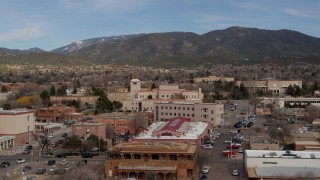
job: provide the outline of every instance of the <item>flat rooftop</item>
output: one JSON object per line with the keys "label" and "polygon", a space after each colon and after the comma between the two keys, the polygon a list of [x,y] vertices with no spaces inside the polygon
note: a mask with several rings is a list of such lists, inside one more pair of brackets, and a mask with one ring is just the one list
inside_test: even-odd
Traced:
{"label": "flat rooftop", "polygon": [[247,157],[250,158],[250,157],[255,158],[253,157],[260,158],[292,158],[311,159],[320,159],[320,151],[281,151],[263,150],[246,150],[245,152]]}
{"label": "flat rooftop", "polygon": [[201,122],[189,122],[191,128],[186,132],[180,136],[160,136],[160,137],[151,135],[154,134],[152,133],[160,129],[166,125],[167,123],[168,122],[159,121],[157,122],[155,122],[149,126],[149,128],[140,133],[136,138],[137,139],[198,139],[198,138],[206,129],[208,125],[207,123]]}

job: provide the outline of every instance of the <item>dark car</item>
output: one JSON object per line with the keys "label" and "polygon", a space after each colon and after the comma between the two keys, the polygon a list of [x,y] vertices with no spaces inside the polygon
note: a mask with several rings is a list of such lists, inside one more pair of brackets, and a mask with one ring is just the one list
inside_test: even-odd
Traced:
{"label": "dark car", "polygon": [[48,165],[52,165],[56,163],[56,160],[48,160],[47,163]]}
{"label": "dark car", "polygon": [[93,158],[93,154],[89,153],[83,153],[82,156],[82,158]]}
{"label": "dark car", "polygon": [[64,154],[67,156],[78,156],[81,154],[79,152],[75,152],[69,151],[71,152],[65,152]]}
{"label": "dark car", "polygon": [[46,173],[46,169],[42,168],[38,168],[36,171],[36,174],[42,174]]}
{"label": "dark car", "polygon": [[54,157],[59,158],[65,158],[66,156],[66,154],[62,153],[63,154],[58,154]]}
{"label": "dark car", "polygon": [[44,158],[48,158],[52,157],[53,153],[47,153],[40,155]]}
{"label": "dark car", "polygon": [[29,165],[25,165],[27,166],[24,166],[22,170],[23,172],[27,172],[31,170],[31,166]]}
{"label": "dark car", "polygon": [[1,166],[2,168],[6,168],[10,166],[10,163],[8,162],[2,162]]}
{"label": "dark car", "polygon": [[200,178],[200,180],[207,180],[208,179],[206,175],[202,175]]}
{"label": "dark car", "polygon": [[34,148],[33,147],[32,145],[27,145],[28,146],[24,149],[26,149],[30,150]]}
{"label": "dark car", "polygon": [[61,136],[63,137],[67,137],[68,136],[67,133],[65,133]]}

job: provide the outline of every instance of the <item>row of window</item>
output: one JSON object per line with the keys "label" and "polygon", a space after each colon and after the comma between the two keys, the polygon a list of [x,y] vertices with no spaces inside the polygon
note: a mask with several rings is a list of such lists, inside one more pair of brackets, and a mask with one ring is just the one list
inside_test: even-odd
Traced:
{"label": "row of window", "polygon": [[[159,108],[164,109],[168,109],[181,110],[190,110],[190,108],[188,107],[173,107],[169,106],[171,107],[166,106],[162,106]],[[193,106],[191,109],[192,110],[194,110]]]}
{"label": "row of window", "polygon": [[[141,155],[139,154],[134,154],[132,157],[131,154],[124,154],[124,158],[127,159],[141,159]],[[159,160],[160,158],[161,157],[157,154],[152,154],[151,157],[152,160]],[[178,160],[178,159],[177,155],[170,155],[168,156],[170,160]],[[190,155],[185,156],[187,157],[187,160],[193,160],[193,157]],[[185,160],[184,158],[183,160]]]}
{"label": "row of window", "polygon": [[[173,116],[171,115],[176,116],[190,117],[190,114],[180,113],[175,113],[161,112],[161,115],[168,115]],[[191,114],[191,117],[194,117],[194,114]]]}

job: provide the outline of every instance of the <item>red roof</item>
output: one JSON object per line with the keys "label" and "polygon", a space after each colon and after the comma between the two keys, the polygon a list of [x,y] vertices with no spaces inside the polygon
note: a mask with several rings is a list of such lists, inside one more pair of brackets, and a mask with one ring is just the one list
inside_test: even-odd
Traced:
{"label": "red roof", "polygon": [[181,117],[174,117],[176,118],[172,118],[168,120],[166,124],[160,131],[168,130],[171,131],[175,131],[179,129],[183,123],[187,122],[191,122],[191,120],[187,118]]}

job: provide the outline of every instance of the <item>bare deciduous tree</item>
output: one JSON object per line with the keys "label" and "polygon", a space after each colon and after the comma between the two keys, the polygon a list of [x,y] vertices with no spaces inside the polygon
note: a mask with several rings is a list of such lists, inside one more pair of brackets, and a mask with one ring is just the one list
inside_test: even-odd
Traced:
{"label": "bare deciduous tree", "polygon": [[304,109],[305,115],[306,120],[310,123],[312,123],[312,121],[318,118],[319,118],[320,114],[320,109],[318,107],[311,105],[308,106]]}
{"label": "bare deciduous tree", "polygon": [[132,119],[128,125],[134,129],[135,129],[135,135],[139,134],[140,133],[140,129],[142,129],[148,126],[148,121],[147,117],[143,116],[145,115],[141,113],[139,113],[135,114],[132,118]]}
{"label": "bare deciduous tree", "polygon": [[277,121],[273,121],[270,125],[267,132],[271,138],[271,139],[278,140],[284,147],[293,137],[293,136],[292,132],[290,128],[286,122]]}

